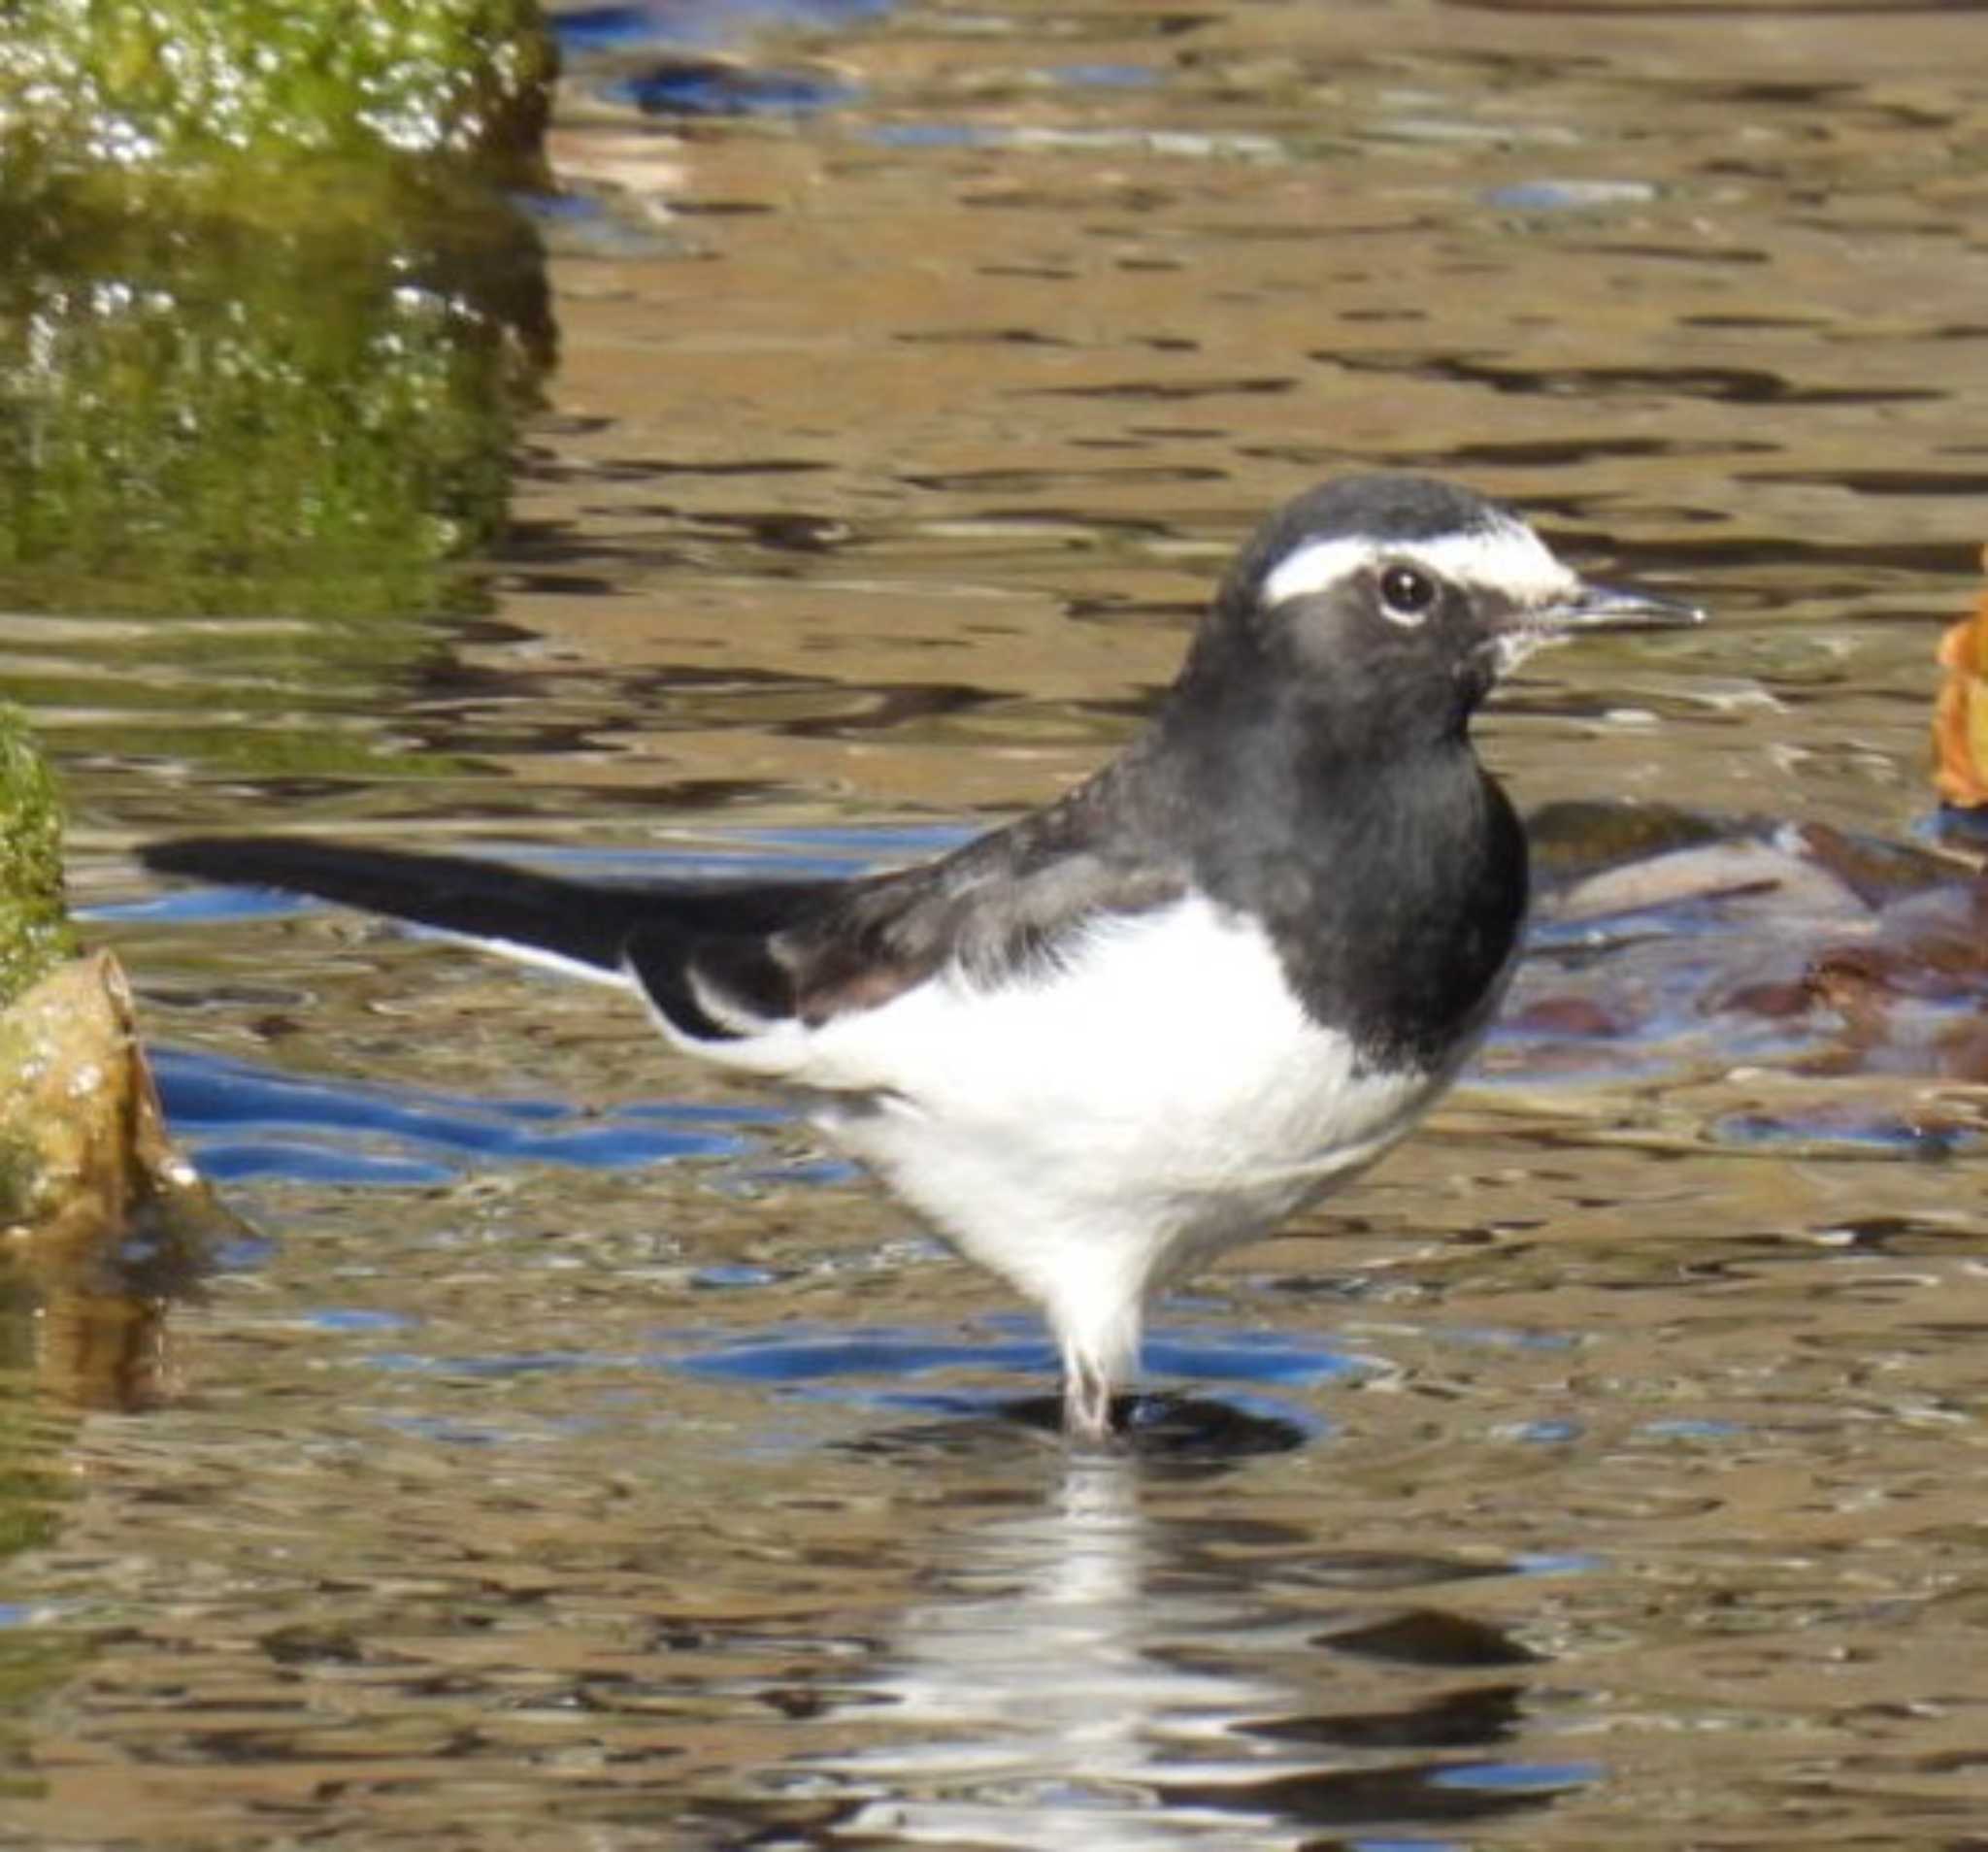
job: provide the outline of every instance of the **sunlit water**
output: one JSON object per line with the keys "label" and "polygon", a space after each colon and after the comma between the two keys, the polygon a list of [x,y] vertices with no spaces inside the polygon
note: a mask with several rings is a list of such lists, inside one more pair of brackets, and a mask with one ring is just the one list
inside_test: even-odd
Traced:
{"label": "sunlit water", "polygon": [[[69,777],[77,892],[135,974],[178,1130],[253,1227],[191,1298],[145,1308],[144,1368],[92,1413],[44,1391],[20,1444],[53,1488],[51,1533],[0,1584],[0,1841],[30,1846],[812,1847],[1972,1847],[1988,1835],[1988,1638],[1979,972],[1930,997],[1802,992],[1804,973],[1931,931],[1939,872],[1887,860],[1881,878],[1792,822],[1898,845],[1922,836],[1933,641],[1971,602],[1988,481],[1988,70],[1979,10],[1400,5],[806,10],[814,36],[738,41],[722,8],[665,51],[594,15],[577,40],[554,149],[574,198],[544,213],[563,356],[525,453],[488,616],[326,665],[259,621],[0,617],[0,653]],[[1039,1328],[769,1107],[672,1062],[627,1002],[320,909],[146,888],[123,851],[148,833],[277,823],[675,869],[859,867],[925,851],[1064,788],[1137,724],[1229,547],[1265,508],[1323,473],[1377,464],[1452,473],[1526,508],[1574,559],[1704,599],[1716,625],[1541,659],[1479,730],[1524,805],[1633,800],[1657,820],[1627,876],[1620,822],[1560,811],[1536,955],[1477,1074],[1423,1135],[1355,1190],[1166,1307],[1147,1358],[1158,1401],[1123,1457],[1073,1457],[1042,1425],[1051,1361]]]}

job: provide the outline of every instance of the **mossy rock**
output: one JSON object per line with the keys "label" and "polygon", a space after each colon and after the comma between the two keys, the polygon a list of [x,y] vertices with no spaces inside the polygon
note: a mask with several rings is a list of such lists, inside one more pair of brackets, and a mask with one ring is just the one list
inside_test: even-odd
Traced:
{"label": "mossy rock", "polygon": [[[517,432],[554,354],[549,293],[538,233],[506,189],[538,183],[554,50],[533,0],[3,0],[0,6],[0,605],[98,617],[244,617],[244,624],[161,632],[135,705],[171,712],[183,744],[187,709],[210,699],[201,651],[226,666],[230,712],[377,680],[433,646],[421,620],[474,614],[488,604],[482,564],[506,520]],[[282,748],[308,776],[376,766],[369,744],[329,729],[232,726],[224,738],[253,737],[259,765]],[[16,696],[63,703],[66,691],[27,682]]]}
{"label": "mossy rock", "polygon": [[[0,202],[0,241],[11,253],[0,285],[0,599],[17,609],[123,615],[181,614],[353,618],[463,613],[478,607],[477,580],[458,564],[486,551],[505,520],[517,421],[535,403],[554,344],[542,248],[532,225],[489,192],[374,170],[321,193],[331,176],[289,174],[269,184],[290,202],[282,233],[187,203],[167,215],[84,188]],[[336,634],[282,637],[265,626],[259,639],[231,642],[283,671],[286,651],[316,659],[340,646]],[[375,665],[398,652],[377,633],[351,645]]]}
{"label": "mossy rock", "polygon": [[63,962],[0,1013],[0,1260],[29,1262],[45,1289],[101,1292],[124,1285],[134,1251],[150,1256],[155,1297],[166,1274],[194,1272],[213,1239],[239,1235],[243,1228],[170,1141],[153,1078],[137,1032],[127,981],[109,953]]}
{"label": "mossy rock", "polygon": [[76,947],[65,914],[61,853],[61,814],[54,778],[17,715],[0,708],[0,1006],[10,1001]]}
{"label": "mossy rock", "polygon": [[536,177],[556,53],[536,0],[10,0],[0,35],[0,129],[14,161],[31,160],[43,168],[181,175],[234,168],[248,178],[289,160],[385,154],[460,160],[513,183]]}

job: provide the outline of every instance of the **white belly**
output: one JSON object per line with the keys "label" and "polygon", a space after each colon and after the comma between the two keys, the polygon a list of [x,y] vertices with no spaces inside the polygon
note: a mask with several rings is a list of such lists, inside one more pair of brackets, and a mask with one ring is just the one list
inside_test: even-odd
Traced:
{"label": "white belly", "polygon": [[[1445,1084],[1451,1072],[1367,1070],[1345,1037],[1310,1022],[1288,988],[1269,942],[1254,926],[1194,901],[1100,925],[1053,971],[988,990],[948,976],[878,1008],[809,1031],[783,1028],[754,1042],[752,1067],[809,1090],[812,1114],[838,1141],[879,1173],[966,1254],[1007,1276],[1068,1326],[1083,1305],[1137,1312],[1153,1290],[1266,1229],[1387,1149]],[[791,1059],[770,1061],[778,1037]]]}

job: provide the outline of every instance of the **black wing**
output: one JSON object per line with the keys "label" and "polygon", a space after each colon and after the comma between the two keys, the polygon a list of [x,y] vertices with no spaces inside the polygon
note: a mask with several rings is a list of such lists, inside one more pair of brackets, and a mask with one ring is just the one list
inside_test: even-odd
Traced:
{"label": "black wing", "polygon": [[305,838],[217,837],[175,839],[143,847],[140,859],[155,872],[310,895],[468,939],[497,951],[564,961],[613,977],[631,974],[670,1024],[695,1040],[737,1039],[786,1017],[816,1025],[847,1010],[877,1008],[949,964],[979,985],[994,987],[1055,960],[1085,922],[1103,913],[1143,911],[1184,892],[1185,871],[1107,828],[1095,779],[1058,804],[926,865],[841,881],[641,883],[580,880],[470,857],[384,849]]}

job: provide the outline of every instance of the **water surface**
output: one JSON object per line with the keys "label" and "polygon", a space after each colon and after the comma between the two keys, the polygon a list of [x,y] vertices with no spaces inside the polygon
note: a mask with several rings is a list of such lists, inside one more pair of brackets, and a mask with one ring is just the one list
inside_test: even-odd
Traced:
{"label": "water surface", "polygon": [[[1987,80],[1977,8],[1393,4],[824,9],[661,37],[590,16],[554,135],[569,198],[541,210],[560,347],[477,600],[358,646],[305,646],[297,615],[0,614],[0,668],[34,708],[74,795],[76,889],[136,975],[178,1126],[256,1229],[189,1300],[146,1304],[115,1375],[15,1358],[6,1406],[43,1522],[0,1586],[0,1842],[83,1847],[1046,1846],[1394,1848],[1973,1845],[1987,1817],[1980,1335],[1987,1328],[1977,972],[1927,996],[1872,979],[1871,947],[1920,946],[1948,875],[1912,862],[1872,882],[1806,824],[1866,846],[1919,839],[1935,640],[1971,602],[1988,476]],[[1717,624],[1541,658],[1479,729],[1526,807],[1607,802],[1555,833],[1538,951],[1476,1075],[1377,1174],[1164,1309],[1149,1362],[1170,1402],[1124,1458],[1073,1458],[1036,1421],[1049,1365],[1040,1329],[770,1108],[667,1058],[627,1003],[327,911],[148,888],[125,849],[151,833],[272,824],[680,868],[853,868],[924,851],[1065,788],[1137,726],[1229,549],[1268,506],[1336,469],[1435,469],[1518,503],[1578,563],[1703,599]],[[1623,864],[1726,846],[1625,890],[1582,886]]]}

